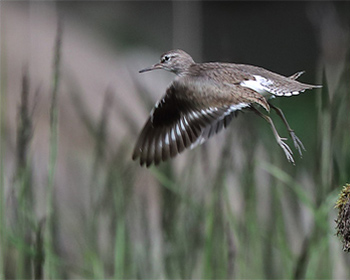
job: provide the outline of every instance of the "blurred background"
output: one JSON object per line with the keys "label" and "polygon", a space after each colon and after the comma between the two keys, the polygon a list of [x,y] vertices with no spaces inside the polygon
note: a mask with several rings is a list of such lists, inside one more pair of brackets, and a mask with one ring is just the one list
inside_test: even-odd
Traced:
{"label": "blurred background", "polygon": [[[334,206],[342,186],[350,180],[350,55],[349,51],[350,2],[306,1],[291,2],[185,1],[65,1],[59,2],[23,1],[13,2],[0,2],[0,51],[1,55],[0,116],[1,131],[0,154],[0,279],[134,279],[139,278],[168,279],[275,279],[348,279],[350,275],[350,258],[342,249],[341,240],[336,236],[335,221],[337,214]],[[157,167],[146,169],[131,160],[133,145],[154,104],[163,94],[174,76],[161,70],[139,75],[138,70],[156,63],[162,53],[176,47],[185,50],[198,62],[217,61],[253,64],[287,76],[302,70],[307,71],[299,80],[306,83],[323,85],[322,89],[312,90],[292,98],[277,98],[271,102],[283,110],[291,126],[305,145],[306,151],[301,160],[294,149],[295,166],[288,163],[282,150],[277,146],[269,125],[264,120],[249,112],[240,114],[232,122],[229,128],[201,146]],[[278,116],[271,112],[280,135],[290,137]],[[290,138],[287,143],[294,148]]]}

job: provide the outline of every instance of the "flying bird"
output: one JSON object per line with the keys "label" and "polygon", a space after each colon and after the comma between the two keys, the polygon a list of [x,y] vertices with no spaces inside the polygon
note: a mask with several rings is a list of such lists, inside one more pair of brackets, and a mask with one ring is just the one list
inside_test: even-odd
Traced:
{"label": "flying bird", "polygon": [[148,167],[152,164],[158,165],[160,163],[176,156],[187,148],[191,149],[203,143],[212,136],[227,127],[239,110],[251,110],[266,120],[271,127],[278,145],[282,148],[288,161],[295,164],[291,148],[285,142],[286,138],[280,137],[271,118],[258,110],[259,105],[269,113],[271,107],[280,116],[287,128],[295,146],[301,157],[304,146],[289,125],[282,111],[270,103],[269,99],[281,96],[293,96],[308,89],[317,88],[322,86],[300,83],[296,79],[305,72],[298,72],[288,78],[260,67],[242,64],[212,62],[206,63],[196,63],[189,54],[182,50],[176,48],[161,55],[160,61],[152,66],[139,71],[139,73],[159,69],[170,71],[177,75],[173,82],[168,87],[164,96],[156,103],[137,140],[132,156],[133,160],[139,159],[140,164]]}

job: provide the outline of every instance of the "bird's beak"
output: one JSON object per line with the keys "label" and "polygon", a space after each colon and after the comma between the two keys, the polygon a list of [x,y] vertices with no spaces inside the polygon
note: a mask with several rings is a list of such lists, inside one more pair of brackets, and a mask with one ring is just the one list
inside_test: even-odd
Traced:
{"label": "bird's beak", "polygon": [[141,73],[157,69],[161,69],[162,67],[163,66],[159,63],[157,63],[155,64],[150,67],[140,70],[139,73]]}

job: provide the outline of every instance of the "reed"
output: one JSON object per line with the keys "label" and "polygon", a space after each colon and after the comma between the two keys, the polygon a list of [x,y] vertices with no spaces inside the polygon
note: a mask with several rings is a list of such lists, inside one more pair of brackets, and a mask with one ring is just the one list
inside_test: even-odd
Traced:
{"label": "reed", "polygon": [[62,29],[63,27],[60,19],[57,26],[57,33],[55,45],[54,56],[51,100],[50,111],[50,129],[49,152],[48,175],[48,181],[46,197],[46,212],[44,238],[44,256],[45,260],[44,265],[44,279],[56,279],[62,277],[59,273],[56,265],[55,238],[55,232],[57,228],[57,221],[55,221],[55,204],[54,193],[56,164],[58,149],[58,129],[59,125],[58,120],[58,98],[60,78],[61,47],[62,43]]}

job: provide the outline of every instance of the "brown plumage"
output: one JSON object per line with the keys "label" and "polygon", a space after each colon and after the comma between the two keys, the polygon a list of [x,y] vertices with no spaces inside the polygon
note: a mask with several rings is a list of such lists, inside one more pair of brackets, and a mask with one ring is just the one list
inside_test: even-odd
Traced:
{"label": "brown plumage", "polygon": [[157,164],[177,155],[187,148],[193,148],[202,143],[228,125],[239,110],[251,109],[270,123],[277,141],[285,153],[288,160],[293,163],[292,151],[278,134],[270,117],[264,115],[254,107],[257,103],[267,111],[273,108],[286,124],[295,146],[301,155],[301,149],[305,148],[289,126],[281,110],[268,103],[267,99],[276,96],[291,96],[310,88],[319,87],[301,83],[295,80],[304,72],[299,72],[288,78],[271,72],[262,68],[249,65],[222,63],[195,63],[190,55],[181,50],[172,50],[162,55],[159,63],[140,71],[140,73],[156,69],[163,69],[174,73],[178,76],[167,89],[164,97],[157,102],[138,139],[133,154],[133,160],[140,159],[140,164],[148,166],[152,164]]}

